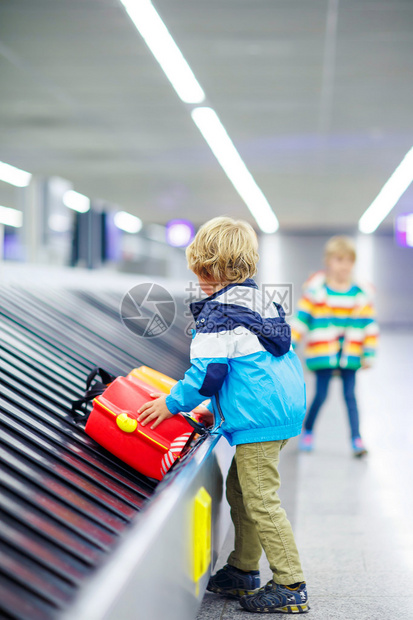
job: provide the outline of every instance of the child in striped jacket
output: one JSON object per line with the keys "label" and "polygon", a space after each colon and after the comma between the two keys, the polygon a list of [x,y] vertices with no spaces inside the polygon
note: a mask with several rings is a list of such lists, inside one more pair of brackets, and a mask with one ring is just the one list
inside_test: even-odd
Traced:
{"label": "child in striped jacket", "polygon": [[355,392],[355,377],[357,369],[370,367],[375,354],[378,332],[371,292],[368,287],[357,284],[353,281],[352,274],[356,258],[355,247],[351,240],[340,235],[329,239],[325,249],[325,271],[314,274],[304,285],[304,293],[298,304],[298,311],[292,322],[292,338],[295,345],[304,337],[306,341],[305,355],[308,368],[316,373],[316,392],[304,422],[304,428],[300,440],[300,449],[310,452],[313,448],[313,427],[320,409],[326,398],[331,377],[335,374],[340,374],[343,384],[343,391],[348,413],[351,433],[352,448],[355,456],[362,456],[368,453],[360,436],[359,425],[359,416]]}

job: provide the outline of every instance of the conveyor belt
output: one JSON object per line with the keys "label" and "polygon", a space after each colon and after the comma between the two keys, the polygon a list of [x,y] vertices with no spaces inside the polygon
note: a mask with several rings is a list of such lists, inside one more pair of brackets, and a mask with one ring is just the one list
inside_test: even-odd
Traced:
{"label": "conveyor belt", "polygon": [[118,312],[120,296],[112,293],[93,294],[89,292],[72,290],[23,290],[14,286],[1,289],[0,324],[2,339],[1,382],[1,448],[0,509],[0,617],[31,620],[56,618],[73,600],[81,583],[102,561],[136,514],[152,495],[156,482],[139,474],[101,448],[83,433],[83,424],[75,424],[70,415],[70,403],[82,393],[87,375],[93,366],[100,365],[115,374],[123,374],[142,363],[179,377],[187,366],[188,341],[183,337],[183,319],[178,320],[163,337],[148,339],[135,337],[122,326]]}

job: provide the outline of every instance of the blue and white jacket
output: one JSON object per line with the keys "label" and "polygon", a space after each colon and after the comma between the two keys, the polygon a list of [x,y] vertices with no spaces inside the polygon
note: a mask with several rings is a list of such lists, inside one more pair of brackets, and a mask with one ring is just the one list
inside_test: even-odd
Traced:
{"label": "blue and white jacket", "polygon": [[247,279],[244,283],[231,284],[203,300],[192,303],[190,307],[195,320],[194,336],[191,345],[191,366],[183,378],[172,389],[166,400],[166,404],[171,413],[191,410],[210,396],[217,425],[220,421],[219,408],[226,420],[216,429],[233,445],[286,439],[300,434],[305,411],[305,386],[301,364],[291,347],[290,329],[281,306],[265,299],[252,279]]}

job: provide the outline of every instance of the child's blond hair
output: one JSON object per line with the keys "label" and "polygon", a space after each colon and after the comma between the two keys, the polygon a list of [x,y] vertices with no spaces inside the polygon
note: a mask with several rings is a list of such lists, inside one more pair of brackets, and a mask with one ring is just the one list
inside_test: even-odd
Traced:
{"label": "child's blond hair", "polygon": [[199,230],[191,244],[185,249],[189,268],[198,276],[206,281],[222,283],[232,283],[244,281],[255,274],[259,258],[258,251],[258,242],[256,234],[250,224],[242,220],[237,220],[227,217],[217,217],[205,223]]}
{"label": "child's blond hair", "polygon": [[355,245],[352,240],[348,237],[344,236],[334,236],[330,238],[326,244],[324,255],[326,260],[331,256],[350,256],[353,262],[357,261],[356,260],[356,250]]}

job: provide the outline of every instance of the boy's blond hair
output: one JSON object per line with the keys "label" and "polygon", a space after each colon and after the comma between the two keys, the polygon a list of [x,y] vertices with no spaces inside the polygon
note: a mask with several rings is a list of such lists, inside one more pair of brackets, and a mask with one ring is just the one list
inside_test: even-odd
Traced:
{"label": "boy's blond hair", "polygon": [[186,248],[186,255],[189,267],[196,275],[209,282],[228,283],[242,282],[256,273],[257,265],[259,258],[257,237],[251,225],[243,220],[237,220],[227,217],[217,217],[208,221],[200,228],[191,244]]}
{"label": "boy's blond hair", "polygon": [[348,237],[344,236],[334,236],[329,239],[325,247],[324,255],[326,259],[332,256],[341,256],[345,255],[350,256],[353,262],[357,261],[356,260],[356,250],[355,245],[352,240]]}

